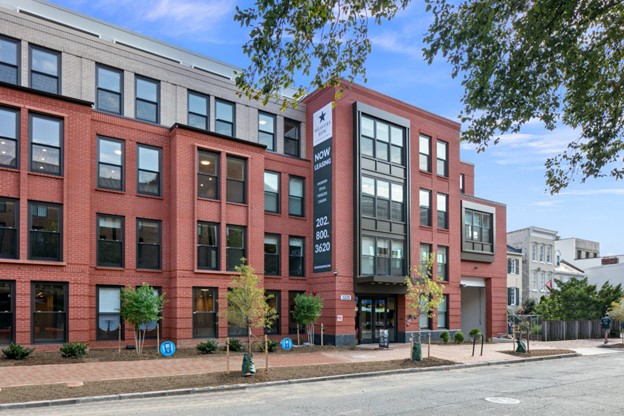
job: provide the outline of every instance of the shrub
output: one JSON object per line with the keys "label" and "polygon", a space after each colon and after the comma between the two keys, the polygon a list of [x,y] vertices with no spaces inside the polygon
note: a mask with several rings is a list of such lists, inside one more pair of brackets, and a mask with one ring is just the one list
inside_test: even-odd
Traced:
{"label": "shrub", "polygon": [[[276,341],[271,339],[268,339],[266,346],[267,345],[268,352],[275,352],[279,344],[280,343]],[[260,341],[259,346],[260,351],[265,352],[265,343]]]}
{"label": "shrub", "polygon": [[450,332],[446,330],[445,330],[441,332],[440,337],[441,341],[445,344],[447,344],[450,340]]}
{"label": "shrub", "polygon": [[482,333],[481,332],[478,328],[474,328],[469,332],[469,336],[473,338],[474,338]]}
{"label": "shrub", "polygon": [[235,351],[237,352],[244,351],[244,346],[241,340],[233,338],[234,339],[229,339],[228,344],[229,342],[229,347],[230,351]]}
{"label": "shrub", "polygon": [[196,346],[197,350],[204,354],[209,354],[214,353],[217,349],[218,345],[216,341],[214,340],[208,340],[204,342],[201,342]]}
{"label": "shrub", "polygon": [[25,348],[18,344],[14,343],[10,343],[8,347],[2,350],[2,352],[7,359],[20,360],[25,358],[33,352],[35,348]]}
{"label": "shrub", "polygon": [[66,343],[61,346],[60,350],[62,357],[67,358],[81,358],[87,354],[88,346],[86,343],[80,342],[69,342],[71,343]]}
{"label": "shrub", "polygon": [[455,343],[459,344],[463,342],[464,342],[464,334],[460,331],[459,331],[455,333],[454,338]]}

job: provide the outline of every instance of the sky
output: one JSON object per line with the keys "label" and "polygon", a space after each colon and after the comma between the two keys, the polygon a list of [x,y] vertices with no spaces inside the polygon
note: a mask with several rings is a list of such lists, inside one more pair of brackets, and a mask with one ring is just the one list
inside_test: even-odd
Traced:
{"label": "sky", "polygon": [[[557,231],[561,238],[576,237],[600,242],[601,256],[624,254],[624,182],[608,178],[590,179],[582,184],[578,178],[567,188],[555,196],[546,191],[544,161],[564,150],[569,142],[576,138],[574,130],[564,125],[550,132],[536,121],[527,124],[519,133],[503,136],[499,144],[490,147],[484,152],[478,153],[467,143],[461,144],[461,159],[475,164],[475,196],[503,203],[507,205],[507,231],[535,226]],[[249,61],[240,48],[247,39],[248,30],[233,20],[236,5],[242,8],[252,5],[252,1],[210,0],[52,0],[56,4],[235,66],[245,67]],[[373,50],[367,61],[367,87],[415,106],[456,121],[462,107],[461,99],[463,92],[459,80],[451,78],[451,66],[441,59],[429,66],[422,57],[423,37],[432,18],[425,13],[423,1],[413,0],[411,5],[392,20],[377,26],[372,21],[369,31]]]}

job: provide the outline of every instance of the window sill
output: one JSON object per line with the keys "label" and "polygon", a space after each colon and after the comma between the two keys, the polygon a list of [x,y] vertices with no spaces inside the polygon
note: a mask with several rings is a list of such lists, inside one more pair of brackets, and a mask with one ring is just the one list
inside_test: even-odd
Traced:
{"label": "window sill", "polygon": [[118,194],[122,195],[125,194],[125,191],[121,190],[117,190],[104,188],[96,187],[96,191],[105,192],[107,193]]}
{"label": "window sill", "polygon": [[54,179],[62,180],[64,179],[63,175],[60,175],[45,173],[38,172],[28,171],[29,176],[30,175],[44,177]]}
{"label": "window sill", "polygon": [[245,202],[241,202],[227,201],[226,199],[226,203],[229,204],[230,204],[243,207],[248,207],[248,204]]}
{"label": "window sill", "polygon": [[301,216],[290,214],[289,213],[289,218],[299,220],[305,220],[306,218],[305,216]]}
{"label": "window sill", "polygon": [[436,174],[436,177],[439,179],[441,179],[447,182],[449,181],[449,177],[447,174],[446,176],[442,175]]}
{"label": "window sill", "polygon": [[120,271],[124,271],[126,270],[125,267],[115,266],[104,266],[96,265],[95,268],[97,270],[101,270]]}
{"label": "window sill", "polygon": [[238,272],[234,271],[210,270],[212,269],[199,269],[195,268],[193,273],[204,274],[212,274],[228,276],[240,274]]}
{"label": "window sill", "polygon": [[4,261],[8,262],[25,264],[38,265],[61,266],[67,266],[67,263],[65,261],[61,261],[39,260],[33,260],[29,259],[27,260],[5,259],[0,259],[0,261]]}
{"label": "window sill", "polygon": [[288,276],[289,279],[301,280],[305,280],[307,278],[304,276]]}
{"label": "window sill", "polygon": [[157,273],[161,273],[164,271],[161,269],[151,269],[135,268],[136,272],[140,272]]}
{"label": "window sill", "polygon": [[265,214],[279,217],[281,216],[281,213],[280,212],[268,211],[264,211]]}
{"label": "window sill", "polygon": [[143,194],[137,193],[136,196],[138,197],[142,197],[157,200],[162,200],[164,199],[162,195],[153,195]]}
{"label": "window sill", "polygon": [[0,171],[5,171],[15,173],[19,173],[20,171],[19,167],[18,167],[0,166]]}
{"label": "window sill", "polygon": [[431,225],[427,225],[419,224],[420,228],[423,228],[428,230],[432,230],[433,228]]}
{"label": "window sill", "polygon": [[419,173],[423,174],[427,176],[432,177],[433,175],[431,171],[420,170],[419,168]]}

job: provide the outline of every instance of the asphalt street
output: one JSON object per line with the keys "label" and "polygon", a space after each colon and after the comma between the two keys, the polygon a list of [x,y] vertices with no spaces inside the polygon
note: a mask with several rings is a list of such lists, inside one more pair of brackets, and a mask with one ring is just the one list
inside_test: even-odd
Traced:
{"label": "asphalt street", "polygon": [[152,416],[177,415],[191,416],[208,415],[397,415],[555,415],[624,415],[624,396],[621,391],[624,380],[624,352],[535,362],[506,364],[420,373],[370,377],[247,389],[225,392],[145,399],[116,401],[4,411],[5,415],[16,416],[50,415],[61,416],[148,415]]}

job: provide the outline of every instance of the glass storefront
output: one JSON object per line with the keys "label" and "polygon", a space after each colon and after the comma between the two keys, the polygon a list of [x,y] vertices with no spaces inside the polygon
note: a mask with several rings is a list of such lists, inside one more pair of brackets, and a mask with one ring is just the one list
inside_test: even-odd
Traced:
{"label": "glass storefront", "polygon": [[397,335],[396,328],[396,297],[380,297],[368,296],[356,296],[356,326],[358,339],[358,343],[375,343],[379,342],[380,336],[380,331],[385,329],[388,330],[388,338],[389,342],[396,342]]}

